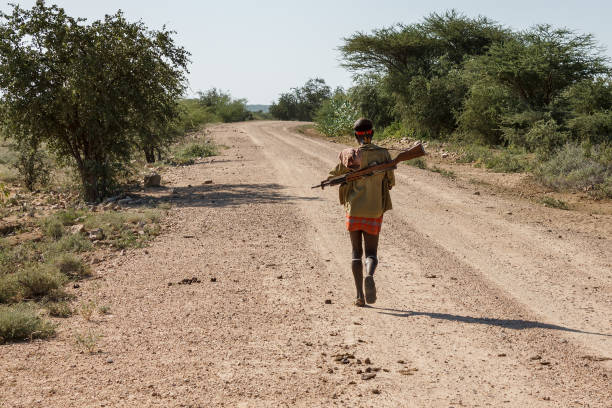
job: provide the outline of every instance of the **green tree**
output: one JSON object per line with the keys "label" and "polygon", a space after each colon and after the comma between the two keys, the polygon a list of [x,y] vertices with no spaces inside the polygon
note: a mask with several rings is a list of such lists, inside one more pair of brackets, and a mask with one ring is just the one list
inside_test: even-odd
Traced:
{"label": "green tree", "polygon": [[395,99],[385,84],[384,79],[377,75],[362,75],[355,78],[355,85],[348,90],[348,97],[352,104],[361,114],[361,116],[366,117],[373,121],[375,127],[380,129],[388,126],[396,119]]}
{"label": "green tree", "polygon": [[215,88],[213,88],[207,91],[199,93],[200,101],[201,104],[215,114],[224,123],[243,121],[253,119],[252,114],[246,107],[247,99],[235,99],[229,94]]}
{"label": "green tree", "polygon": [[492,44],[487,54],[480,57],[475,61],[475,67],[496,82],[506,87],[518,97],[525,105],[534,110],[546,110],[549,104],[567,87],[585,79],[592,79],[598,75],[609,73],[609,69],[606,65],[607,59],[601,55],[592,35],[578,35],[567,29],[555,29],[548,25],[538,25],[528,31],[516,34],[505,41]]}
{"label": "green tree", "polygon": [[125,170],[133,154],[145,144],[140,136],[141,130],[154,115],[159,123],[169,123],[179,115],[178,98],[185,89],[185,74],[189,54],[181,47],[176,46],[172,37],[173,32],[167,30],[151,31],[141,22],[129,23],[120,12],[88,24],[84,20],[69,17],[61,7],[45,5],[44,1],[39,0],[32,9],[26,10],[14,4],[11,14],[0,13],[0,82],[2,108],[1,117],[5,133],[19,140],[28,139],[44,142],[58,158],[78,169],[85,197],[89,201],[96,201],[109,190],[118,171]]}
{"label": "green tree", "polygon": [[355,73],[383,74],[386,88],[393,90],[397,111],[409,127],[436,137],[453,131],[457,125],[456,117],[461,108],[463,99],[467,91],[467,85],[460,81],[461,77],[458,73],[467,58],[484,54],[489,46],[497,41],[504,39],[509,35],[506,29],[483,17],[472,19],[460,14],[453,10],[442,14],[432,14],[424,19],[422,23],[407,25],[399,24],[391,27],[375,30],[370,34],[359,32],[350,37],[344,39],[344,44],[339,48],[342,54],[343,66]]}
{"label": "green tree", "polygon": [[270,108],[270,112],[275,118],[283,120],[291,120],[312,121],[316,112],[321,106],[325,100],[331,98],[332,94],[331,89],[322,78],[309,79],[301,88],[292,88],[290,92],[281,94],[277,103],[273,103]]}

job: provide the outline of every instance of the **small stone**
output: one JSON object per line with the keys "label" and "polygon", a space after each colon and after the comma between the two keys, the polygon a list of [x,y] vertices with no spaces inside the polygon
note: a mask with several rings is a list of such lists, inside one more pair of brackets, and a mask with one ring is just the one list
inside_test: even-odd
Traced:
{"label": "small stone", "polygon": [[380,394],[380,390],[376,389],[372,389],[372,394],[376,394],[376,395]]}
{"label": "small stone", "polygon": [[368,358],[367,357],[364,361],[365,364],[371,364],[371,360]]}
{"label": "small stone", "polygon": [[144,187],[159,187],[161,183],[161,177],[159,174],[155,173],[150,173],[152,174],[146,175],[144,177]]}
{"label": "small stone", "polygon": [[327,304],[332,304],[332,300],[330,299],[326,299],[324,303]]}
{"label": "small stone", "polygon": [[100,228],[96,228],[98,229],[91,230],[89,233],[89,239],[92,240],[103,240],[105,237],[104,231]]}
{"label": "small stone", "polygon": [[366,381],[372,379],[376,377],[376,373],[364,373],[363,375],[362,373],[361,379]]}
{"label": "small stone", "polygon": [[173,283],[172,282],[168,282],[167,285],[169,287],[173,285]]}
{"label": "small stone", "polygon": [[77,224],[72,226],[71,225],[70,230],[71,234],[80,234],[84,232],[85,231],[84,226],[83,224]]}
{"label": "small stone", "polygon": [[217,281],[216,277],[213,277],[209,279],[211,280],[209,281],[213,282],[217,282]]}
{"label": "small stone", "polygon": [[477,191],[473,193],[475,194],[473,195],[480,195],[482,194],[478,191]]}
{"label": "small stone", "polygon": [[283,279],[283,275],[279,275],[278,274],[277,279]]}
{"label": "small stone", "polygon": [[333,372],[334,372],[332,368],[329,368],[327,371],[328,374],[333,374]]}
{"label": "small stone", "polygon": [[109,357],[110,358],[107,358],[106,362],[110,364],[113,363],[113,359]]}
{"label": "small stone", "polygon": [[73,286],[74,289],[76,289],[80,288],[80,285],[77,283],[76,282]]}
{"label": "small stone", "polygon": [[440,156],[443,158],[446,158],[450,155],[448,153],[444,153]]}
{"label": "small stone", "polygon": [[508,355],[505,353],[502,353],[498,354],[498,357],[505,357]]}
{"label": "small stone", "polygon": [[127,196],[126,198],[119,200],[117,202],[118,205],[123,206],[130,204],[133,201],[131,197]]}
{"label": "small stone", "polygon": [[206,181],[205,179],[204,184],[212,184],[213,182],[213,180],[209,179],[207,180]]}
{"label": "small stone", "polygon": [[405,364],[405,361],[403,360],[398,360],[397,363],[401,364]]}
{"label": "small stone", "polygon": [[535,356],[530,357],[530,360],[540,360],[543,358],[539,355],[535,355]]}

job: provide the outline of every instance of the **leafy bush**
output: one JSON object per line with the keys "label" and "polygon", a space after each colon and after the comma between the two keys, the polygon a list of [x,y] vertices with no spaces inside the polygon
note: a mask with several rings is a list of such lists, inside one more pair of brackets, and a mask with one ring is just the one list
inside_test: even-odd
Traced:
{"label": "leafy bush", "polygon": [[29,191],[33,191],[37,185],[44,187],[49,183],[49,175],[51,168],[48,157],[45,151],[41,149],[39,145],[35,144],[22,142],[18,144],[15,149],[18,153],[15,166],[19,173],[24,185]]}
{"label": "leafy bush", "polygon": [[465,141],[491,145],[500,145],[503,141],[503,134],[500,127],[501,121],[509,106],[517,104],[506,89],[496,84],[484,81],[480,81],[472,85],[463,104],[463,108],[457,118],[461,140]]}
{"label": "leafy bush", "polygon": [[344,92],[337,92],[334,97],[322,103],[321,107],[317,111],[314,119],[316,129],[325,135],[331,137],[335,137],[352,133],[354,123],[359,117],[359,113],[351,103]]}
{"label": "leafy bush", "polygon": [[55,240],[59,240],[64,234],[64,226],[59,220],[55,219],[49,219],[44,225],[43,230],[45,235]]}
{"label": "leafy bush", "polygon": [[34,338],[45,338],[54,334],[54,327],[52,323],[46,321],[39,317],[36,311],[32,306],[25,304],[17,304],[19,305],[4,306],[0,305],[0,344],[13,341],[26,340]]}
{"label": "leafy bush", "polygon": [[48,246],[47,250],[51,255],[55,255],[59,253],[68,252],[76,252],[76,253],[88,251],[92,249],[92,245],[90,241],[82,235],[78,234],[68,235],[63,236],[60,240]]}
{"label": "leafy bush", "polygon": [[172,32],[164,28],[158,31],[148,29],[142,21],[128,22],[121,11],[92,22],[70,17],[63,9],[55,5],[47,6],[44,1],[38,1],[30,10],[12,3],[12,11],[0,14],[0,36],[3,40],[0,55],[2,66],[0,73],[2,131],[25,147],[47,143],[62,162],[73,167],[79,174],[85,200],[96,201],[106,193],[130,162],[145,140],[141,136],[144,129],[163,129],[179,115],[178,99],[186,89],[186,73],[189,54],[184,48],[176,46]]}
{"label": "leafy bush", "polygon": [[[608,186],[612,184],[612,161],[604,162],[606,153],[597,152],[597,148],[595,156],[590,152],[584,152],[586,150],[575,144],[567,144],[556,152],[548,161],[544,162],[537,167],[535,171],[536,178],[545,185],[558,190],[572,190],[597,191],[606,196],[612,196],[612,191],[607,190]],[[599,149],[605,152],[607,149],[601,148]]]}
{"label": "leafy bush", "polygon": [[427,167],[427,163],[421,158],[416,158],[418,159],[411,160],[406,163],[410,165],[421,169],[426,169]]}
{"label": "leafy bush", "polygon": [[592,144],[598,144],[610,141],[612,140],[612,112],[608,111],[598,111],[591,114],[586,114],[578,115],[568,121],[567,125],[571,132],[575,135],[575,139],[582,141],[586,141]]}
{"label": "leafy bush", "polygon": [[526,171],[530,169],[530,163],[525,154],[512,149],[502,149],[499,153],[490,155],[484,159],[485,167],[496,172],[502,172],[513,173]]}
{"label": "leafy bush", "polygon": [[66,277],[60,274],[58,270],[50,265],[40,264],[39,265],[31,266],[14,274],[19,285],[20,296],[25,299],[32,299],[41,298],[48,295],[52,295],[54,291],[60,289],[66,281]]}
{"label": "leafy bush", "polygon": [[0,275],[0,303],[12,303],[17,297],[19,293],[19,284],[15,275],[15,274],[10,273],[8,274]]}
{"label": "leafy bush", "polygon": [[542,199],[542,203],[547,207],[560,209],[565,210],[569,210],[569,207],[567,203],[561,200],[556,199],[551,197],[545,197]]}
{"label": "leafy bush", "polygon": [[81,258],[75,256],[69,253],[65,253],[53,261],[53,263],[61,273],[65,275],[71,279],[81,279],[85,277],[91,276],[91,272],[90,268],[86,265]]}
{"label": "leafy bush", "polygon": [[65,318],[72,316],[74,312],[70,306],[67,302],[51,302],[46,305],[47,310],[48,310],[50,315],[54,317]]}
{"label": "leafy bush", "polygon": [[205,143],[194,142],[183,145],[176,151],[175,156],[181,159],[194,159],[204,157],[214,156],[218,154],[218,150],[217,146],[212,143]]}
{"label": "leafy bush", "polygon": [[224,123],[243,121],[252,119],[252,114],[246,107],[247,99],[235,99],[229,94],[215,88],[212,88],[205,92],[199,92],[200,97],[199,101],[201,105],[207,108],[218,117]]}
{"label": "leafy bush", "polygon": [[309,79],[301,88],[292,88],[290,92],[281,94],[278,101],[273,103],[269,109],[270,114],[277,119],[286,120],[292,120],[311,121],[324,101],[332,97],[331,89],[322,78]]}

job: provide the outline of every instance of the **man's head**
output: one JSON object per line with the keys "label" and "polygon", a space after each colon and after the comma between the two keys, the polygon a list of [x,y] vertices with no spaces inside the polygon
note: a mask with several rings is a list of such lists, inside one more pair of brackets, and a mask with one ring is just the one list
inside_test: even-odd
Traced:
{"label": "man's head", "polygon": [[373,124],[371,120],[364,118],[359,118],[354,124],[355,137],[360,144],[370,143],[372,139],[373,135]]}

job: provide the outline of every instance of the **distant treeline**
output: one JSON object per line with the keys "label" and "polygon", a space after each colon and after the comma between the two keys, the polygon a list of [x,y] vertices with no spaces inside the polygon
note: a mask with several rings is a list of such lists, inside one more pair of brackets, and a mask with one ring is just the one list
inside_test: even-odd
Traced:
{"label": "distant treeline", "polygon": [[[373,120],[379,134],[407,136],[420,139],[434,139],[462,144],[487,146],[535,155],[540,166],[531,169],[547,184],[561,188],[595,189],[605,196],[612,196],[612,89],[610,62],[601,52],[593,36],[547,25],[537,25],[525,31],[513,31],[485,17],[470,18],[455,11],[433,14],[414,24],[400,24],[375,30],[370,33],[358,32],[346,38],[340,48],[343,64],[354,76],[354,86],[347,90],[331,91],[322,80],[309,81],[304,88],[296,88],[285,94],[269,109],[273,116],[283,119],[316,120],[319,129],[330,136],[349,131],[353,117],[366,116]],[[580,180],[570,185],[563,184],[567,177]],[[541,165],[549,162],[546,173]]]}

